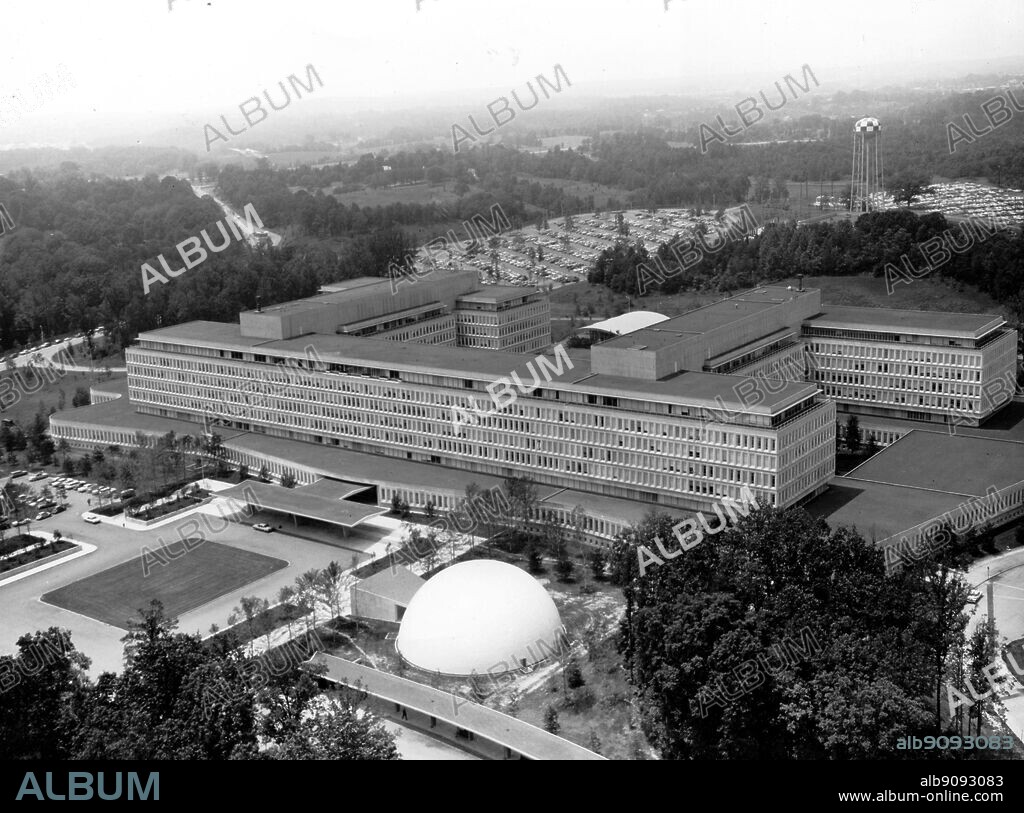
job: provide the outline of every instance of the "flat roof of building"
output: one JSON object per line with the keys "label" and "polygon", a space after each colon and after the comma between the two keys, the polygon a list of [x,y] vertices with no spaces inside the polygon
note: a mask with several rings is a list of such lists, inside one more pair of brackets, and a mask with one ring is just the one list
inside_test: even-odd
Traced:
{"label": "flat roof of building", "polygon": [[375,277],[360,277],[322,285],[319,290],[323,293],[338,293],[374,285],[389,286],[391,281],[387,278]]}
{"label": "flat roof of building", "polygon": [[458,296],[457,301],[484,303],[497,303],[509,301],[531,295],[539,292],[539,288],[526,286],[522,287],[490,285],[481,290]]}
{"label": "flat roof of building", "polygon": [[655,326],[638,330],[626,336],[604,342],[601,346],[624,347],[633,347],[639,344],[657,348],[674,344],[684,339],[723,327],[753,314],[767,310],[799,297],[817,294],[816,288],[799,290],[780,286],[763,286],[692,310],[659,323]]}
{"label": "flat roof of building", "polygon": [[[338,334],[309,334],[305,336],[282,340],[252,340],[247,349],[259,348],[260,353],[276,353],[304,359],[313,347],[323,362],[372,368],[423,373],[491,382],[516,372],[527,386],[534,380],[527,365],[532,363],[537,368],[535,355],[461,347],[453,347]],[[549,371],[552,380],[566,389],[617,397],[654,399],[669,403],[700,407],[725,405],[760,414],[774,414],[818,392],[815,384],[787,381],[778,392],[763,392],[764,400],[755,406],[745,407],[737,389],[748,378],[692,371],[686,371],[658,381],[591,373],[590,362],[571,356],[573,369],[566,367],[559,376]],[[200,347],[215,343],[228,349],[235,346],[221,326],[209,331],[206,326],[220,323],[193,322],[140,335],[140,339],[157,338],[174,343]],[[486,394],[478,390],[467,390],[467,395],[478,398]],[[238,325],[230,326],[237,337]],[[611,341],[628,340],[633,337],[622,337]],[[541,354],[553,358],[553,353]]]}
{"label": "flat roof of building", "polygon": [[327,669],[322,678],[348,686],[356,686],[381,699],[401,705],[476,734],[524,756],[538,760],[599,760],[605,758],[585,748],[518,719],[452,694],[407,679],[319,652],[310,662],[326,664]]}
{"label": "flat roof of building", "polygon": [[381,597],[406,607],[417,591],[425,584],[425,580],[401,564],[384,569],[358,582],[352,588],[357,591]]}
{"label": "flat roof of building", "polygon": [[798,330],[783,328],[756,339],[716,356],[706,359],[705,364],[709,366],[717,366],[744,355],[759,347],[783,340],[789,335],[795,339],[798,334]]}
{"label": "flat roof of building", "polygon": [[1000,489],[1024,479],[1024,442],[960,435],[914,429],[847,474],[846,479],[897,485],[964,496],[983,496],[991,486]]}
{"label": "flat roof of building", "polygon": [[828,490],[804,505],[805,509],[813,516],[823,518],[833,527],[854,527],[865,539],[881,542],[954,509],[969,498],[944,492],[923,490],[910,487],[859,480],[839,476],[830,481]]}
{"label": "flat roof of building", "polygon": [[944,336],[969,339],[980,338],[1005,323],[1005,318],[992,314],[971,314],[869,307],[829,306],[820,314],[803,321],[806,326],[846,330],[861,330],[879,332]]}
{"label": "flat roof of building", "polygon": [[[50,418],[56,421],[67,420],[77,424],[83,424],[105,429],[140,431],[148,435],[162,435],[173,430],[178,436],[187,435],[200,435],[205,431],[202,423],[158,416],[137,412],[127,397],[123,396],[116,399],[54,413]],[[225,440],[241,434],[240,430],[233,429],[218,425],[212,428]]]}
{"label": "flat roof of building", "polygon": [[333,499],[306,492],[301,489],[291,489],[255,480],[248,480],[218,492],[217,496],[251,503],[254,495],[262,509],[286,513],[345,527],[352,528],[369,518],[387,513],[387,509],[340,499]]}
{"label": "flat roof of building", "polygon": [[194,321],[143,332],[138,335],[138,341],[154,341],[171,342],[184,346],[203,347],[211,344],[222,345],[226,348],[248,349],[267,342],[266,338],[247,336],[242,336],[240,324],[200,320]]}

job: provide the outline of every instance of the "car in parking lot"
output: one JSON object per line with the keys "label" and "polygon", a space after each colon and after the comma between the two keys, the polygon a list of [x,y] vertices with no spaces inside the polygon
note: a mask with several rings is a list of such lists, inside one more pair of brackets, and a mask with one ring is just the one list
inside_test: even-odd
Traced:
{"label": "car in parking lot", "polygon": [[253,525],[254,530],[260,531],[265,533],[269,533],[273,531],[273,528],[269,525],[265,523],[261,523]]}
{"label": "car in parking lot", "polygon": [[87,512],[82,514],[82,519],[86,522],[90,524],[98,524],[101,522],[100,517],[91,513]]}
{"label": "car in parking lot", "polygon": [[38,513],[35,518],[35,521],[39,522],[49,518],[53,515],[48,511],[45,510]]}
{"label": "car in parking lot", "polygon": [[11,473],[11,478],[19,478],[27,475],[29,473],[24,470],[17,470]]}

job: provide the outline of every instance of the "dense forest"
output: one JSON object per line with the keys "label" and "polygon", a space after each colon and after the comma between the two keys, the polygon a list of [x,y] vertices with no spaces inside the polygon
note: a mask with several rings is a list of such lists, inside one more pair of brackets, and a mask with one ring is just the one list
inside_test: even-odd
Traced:
{"label": "dense forest", "polygon": [[234,240],[224,251],[211,255],[198,267],[144,294],[141,265],[163,256],[174,269],[183,265],[174,246],[206,230],[216,234],[215,224],[225,216],[213,199],[195,197],[188,185],[170,176],[158,180],[155,175],[132,181],[86,175],[69,163],[56,172],[19,172],[0,180],[0,196],[16,225],[0,238],[0,349],[22,346],[40,338],[106,325],[122,345],[140,331],[196,319],[235,321],[239,310],[254,307],[259,296],[264,304],[313,295],[323,283],[364,275],[384,275],[390,262],[402,262],[413,248],[405,234],[397,228],[369,228],[351,235],[339,252],[320,246],[256,249]]}
{"label": "dense forest", "polygon": [[[983,624],[968,633],[964,604],[968,588],[957,572],[969,562],[977,539],[949,535],[950,542],[893,572],[887,571],[881,549],[849,528],[833,529],[799,509],[760,507],[723,533],[706,537],[688,551],[679,550],[668,515],[652,515],[617,541],[612,563],[614,581],[625,589],[626,610],[620,625],[619,646],[635,692],[644,732],[665,759],[893,759],[922,756],[899,748],[904,736],[996,734],[981,724],[992,699],[948,706],[954,690],[966,696],[967,686],[989,686],[982,673],[998,652],[996,631]],[[956,758],[1010,758],[1009,752],[962,752]],[[670,561],[646,556],[660,549]],[[943,759],[944,752],[924,751],[927,756]]]}

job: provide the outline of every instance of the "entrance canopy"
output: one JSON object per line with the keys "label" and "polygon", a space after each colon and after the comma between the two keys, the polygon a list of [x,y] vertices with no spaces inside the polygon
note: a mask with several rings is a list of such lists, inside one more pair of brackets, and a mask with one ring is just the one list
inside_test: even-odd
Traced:
{"label": "entrance canopy", "polygon": [[[308,489],[300,487],[291,489],[258,481],[248,480],[217,493],[217,496],[255,505],[262,509],[310,519],[351,529],[370,518],[387,513],[388,509],[344,499],[324,496],[326,490],[321,484],[325,481],[319,481]],[[351,484],[339,484],[344,490],[340,493],[351,492]]]}

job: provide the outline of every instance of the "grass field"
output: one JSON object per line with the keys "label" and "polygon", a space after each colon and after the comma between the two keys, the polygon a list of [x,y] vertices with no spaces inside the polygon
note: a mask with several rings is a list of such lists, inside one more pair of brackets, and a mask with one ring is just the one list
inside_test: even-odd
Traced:
{"label": "grass field", "polygon": [[[445,203],[457,201],[459,197],[452,190],[454,183],[436,184],[423,183],[419,184],[380,188],[365,188],[359,191],[333,195],[343,205],[374,206],[381,206],[397,203],[414,204]],[[326,194],[332,194],[333,186],[321,190]]]}
{"label": "grass field", "polygon": [[[518,177],[526,181],[539,183],[543,186],[549,186],[560,189],[568,195],[573,195],[584,198],[593,194],[595,207],[606,208],[609,198],[616,198],[621,205],[626,205],[631,192],[627,189],[587,182],[537,176],[526,173],[519,173]],[[550,217],[560,216],[561,213],[553,212]]]}
{"label": "grass field", "polygon": [[[148,576],[144,576],[142,556],[41,596],[43,601],[87,616],[125,630],[129,620],[137,618],[140,609],[147,608],[153,599],[161,600],[167,617],[177,617],[231,591],[262,578],[287,566],[286,561],[207,541],[164,566],[154,563],[152,557],[147,557],[151,568]],[[167,546],[173,554],[182,552],[179,542]]]}

